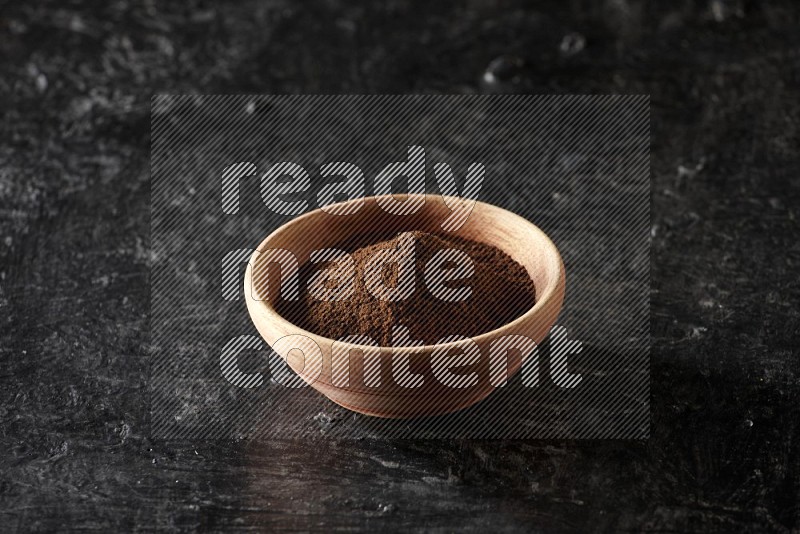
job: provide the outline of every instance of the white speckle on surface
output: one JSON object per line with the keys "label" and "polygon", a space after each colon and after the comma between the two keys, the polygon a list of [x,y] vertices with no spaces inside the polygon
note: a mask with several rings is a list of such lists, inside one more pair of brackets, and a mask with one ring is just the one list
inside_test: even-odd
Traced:
{"label": "white speckle on surface", "polygon": [[385,467],[393,469],[399,468],[400,464],[396,462],[380,459],[382,458],[374,457],[370,457],[372,460],[380,464]]}
{"label": "white speckle on surface", "polygon": [[701,326],[691,327],[690,335],[689,337],[693,338],[697,338],[701,337],[704,333],[706,333],[708,329],[705,327]]}
{"label": "white speckle on surface", "polygon": [[575,32],[566,34],[563,38],[559,46],[560,53],[566,57],[572,56],[577,54],[585,48],[586,40],[582,34]]}
{"label": "white speckle on surface", "polygon": [[40,73],[35,78],[36,89],[41,93],[43,93],[47,90],[48,84],[47,78],[44,74]]}
{"label": "white speckle on surface", "polygon": [[713,299],[707,298],[703,298],[699,303],[702,308],[706,309],[710,309],[714,308],[717,304],[716,303]]}

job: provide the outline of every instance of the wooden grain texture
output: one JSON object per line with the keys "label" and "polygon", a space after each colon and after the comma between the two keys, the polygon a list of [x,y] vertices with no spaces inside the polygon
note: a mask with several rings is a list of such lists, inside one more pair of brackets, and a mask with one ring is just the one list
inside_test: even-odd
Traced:
{"label": "wooden grain texture", "polygon": [[[123,1],[4,3],[0,20],[0,343],[0,530],[15,532],[164,530],[518,532],[542,531],[791,532],[800,528],[800,358],[798,352],[800,153],[798,85],[800,24],[796,3],[787,0],[660,3],[646,1],[449,4],[436,2],[347,5],[337,2],[306,4],[266,1],[219,5],[192,1],[171,5]],[[652,96],[652,436],[647,442],[335,441],[324,435],[346,412],[330,408],[317,419],[319,434],[300,441],[154,443],[148,438],[149,100],[152,91],[289,93],[414,92],[644,93]],[[497,75],[490,84],[483,75],[491,62]]]}

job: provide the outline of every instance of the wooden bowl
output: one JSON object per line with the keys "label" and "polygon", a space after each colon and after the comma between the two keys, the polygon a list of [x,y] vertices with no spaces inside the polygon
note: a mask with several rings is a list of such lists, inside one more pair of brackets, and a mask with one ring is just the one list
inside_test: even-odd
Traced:
{"label": "wooden bowl", "polygon": [[[338,342],[301,329],[278,314],[270,301],[259,297],[263,292],[253,286],[254,280],[261,280],[268,267],[264,252],[270,249],[283,249],[293,252],[301,266],[307,262],[313,251],[331,247],[351,239],[356,231],[379,229],[391,237],[399,232],[417,230],[442,234],[441,224],[451,213],[442,196],[426,195],[424,204],[415,214],[399,216],[384,211],[375,197],[350,201],[338,205],[339,213],[352,211],[362,202],[360,209],[348,215],[337,215],[318,209],[294,219],[277,229],[261,243],[246,267],[244,292],[249,313],[261,336],[307,383],[341,406],[360,413],[381,417],[402,418],[444,414],[465,408],[485,398],[495,389],[498,379],[490,377],[489,349],[492,342],[509,335],[524,335],[540,345],[553,325],[562,307],[565,289],[565,270],[558,250],[549,238],[534,224],[508,211],[485,203],[477,202],[467,220],[453,235],[492,245],[502,250],[525,268],[535,284],[536,304],[522,316],[502,327],[471,338],[480,350],[480,360],[464,370],[477,372],[478,382],[468,387],[456,388],[445,385],[434,376],[431,366],[433,352],[455,356],[467,349],[475,349],[469,339],[440,345],[412,347],[375,347]],[[396,362],[409,362],[409,372],[423,375],[424,381],[415,387],[396,383],[392,378],[393,357]],[[365,355],[381,359],[380,386],[364,384]],[[522,357],[507,359],[507,376],[511,377],[521,367]],[[349,383],[341,379],[341,369],[349,369]],[[408,195],[394,195],[397,200],[407,199]],[[281,272],[281,277],[289,276],[290,272]]]}

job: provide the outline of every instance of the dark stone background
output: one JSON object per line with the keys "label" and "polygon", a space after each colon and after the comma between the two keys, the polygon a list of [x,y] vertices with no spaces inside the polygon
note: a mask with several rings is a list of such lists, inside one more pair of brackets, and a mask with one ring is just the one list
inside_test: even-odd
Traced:
{"label": "dark stone background", "polygon": [[[433,531],[640,530],[790,531],[800,529],[800,363],[798,359],[800,136],[800,9],[791,1],[685,1],[658,3],[632,0],[468,3],[394,2],[356,7],[337,1],[309,4],[262,0],[223,5],[193,1],[166,5],[121,1],[2,2],[0,10],[0,353],[0,529],[14,531],[228,528],[301,530],[422,528]],[[152,92],[253,93],[434,92],[649,93],[652,105],[652,437],[644,442],[336,441],[321,437],[300,442],[154,443],[147,438],[149,105]],[[495,84],[483,80],[487,67],[494,71]]]}

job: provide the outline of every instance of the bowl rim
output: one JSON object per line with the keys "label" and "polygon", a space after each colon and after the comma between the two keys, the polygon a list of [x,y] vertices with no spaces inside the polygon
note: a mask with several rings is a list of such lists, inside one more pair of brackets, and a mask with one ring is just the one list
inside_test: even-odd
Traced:
{"label": "bowl rim", "polygon": [[[559,266],[556,274],[540,294],[537,287],[537,300],[530,309],[512,321],[490,331],[478,335],[441,344],[406,346],[365,345],[340,341],[306,330],[284,318],[268,300],[255,300],[247,289],[252,284],[252,272],[256,256],[269,247],[267,245],[274,237],[298,222],[322,215],[332,215],[319,208],[293,218],[280,226],[263,239],[248,260],[244,280],[244,292],[246,302],[261,306],[270,319],[288,327],[282,330],[294,330],[298,334],[312,339],[317,338],[323,340],[331,345],[336,342],[343,343],[351,349],[359,349],[363,351],[390,351],[394,354],[404,354],[410,356],[435,350],[447,350],[460,347],[470,340],[477,345],[499,336],[504,331],[520,325],[534,317],[545,308],[553,299],[558,297],[558,287],[565,284],[565,268],[559,251],[548,235],[536,225],[518,214],[499,206],[476,200],[474,206],[480,205],[490,210],[505,212],[505,215],[541,235],[548,253],[554,256]],[[396,200],[415,197],[436,197],[462,203],[464,199],[460,197],[424,193],[426,194],[394,194],[360,197],[326,206],[327,209],[356,203],[377,202],[378,199],[392,197]],[[563,290],[561,298],[563,303]]]}

